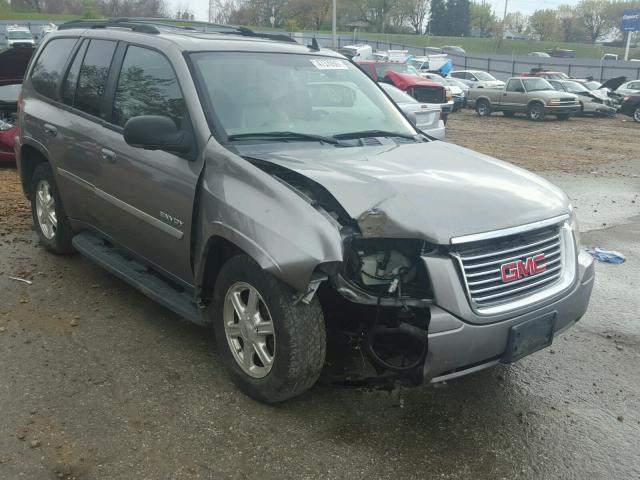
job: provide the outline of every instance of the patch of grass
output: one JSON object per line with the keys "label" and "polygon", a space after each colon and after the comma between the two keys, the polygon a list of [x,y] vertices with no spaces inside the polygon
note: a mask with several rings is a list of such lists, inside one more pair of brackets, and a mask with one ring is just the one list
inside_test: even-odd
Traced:
{"label": "patch of grass", "polygon": [[0,20],[14,20],[18,21],[39,20],[59,20],[63,21],[79,19],[83,17],[78,15],[66,14],[34,13],[36,12],[18,12],[11,10],[0,8]]}

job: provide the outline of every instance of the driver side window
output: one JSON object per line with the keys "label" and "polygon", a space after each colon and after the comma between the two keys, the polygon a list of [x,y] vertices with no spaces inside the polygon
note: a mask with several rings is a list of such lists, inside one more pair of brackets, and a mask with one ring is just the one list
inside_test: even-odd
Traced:
{"label": "driver side window", "polygon": [[524,88],[522,83],[521,80],[517,79],[513,79],[508,82],[506,89],[506,91],[511,92],[524,92]]}
{"label": "driver side window", "polygon": [[112,123],[123,127],[130,118],[145,115],[157,115],[170,117],[179,129],[182,128],[186,110],[185,102],[174,72],[169,62],[162,54],[150,49],[129,45],[122,66],[114,99]]}

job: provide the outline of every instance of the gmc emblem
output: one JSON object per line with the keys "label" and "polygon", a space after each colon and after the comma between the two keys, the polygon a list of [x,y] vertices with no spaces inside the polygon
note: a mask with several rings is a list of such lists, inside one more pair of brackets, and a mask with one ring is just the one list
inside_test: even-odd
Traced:
{"label": "gmc emblem", "polygon": [[539,265],[539,262],[545,258],[545,254],[543,253],[525,259],[507,263],[501,265],[501,273],[502,281],[506,283],[531,276],[546,271],[546,265]]}

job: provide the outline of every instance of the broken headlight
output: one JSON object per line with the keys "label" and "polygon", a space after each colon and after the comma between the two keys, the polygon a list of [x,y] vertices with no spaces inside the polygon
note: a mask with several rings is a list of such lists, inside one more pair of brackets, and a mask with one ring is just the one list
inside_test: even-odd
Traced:
{"label": "broken headlight", "polygon": [[5,119],[0,118],[0,131],[5,131],[10,129],[14,127],[13,123],[11,123]]}
{"label": "broken headlight", "polygon": [[424,247],[424,242],[418,240],[398,239],[354,239],[350,245],[349,256],[344,273],[347,278],[361,288],[374,296],[385,297],[425,298],[428,293],[428,280],[425,265],[420,257]]}
{"label": "broken headlight", "polygon": [[576,245],[576,249],[579,250],[581,246],[580,232],[576,214],[574,209],[572,205],[569,206],[570,212],[569,226],[573,233]]}

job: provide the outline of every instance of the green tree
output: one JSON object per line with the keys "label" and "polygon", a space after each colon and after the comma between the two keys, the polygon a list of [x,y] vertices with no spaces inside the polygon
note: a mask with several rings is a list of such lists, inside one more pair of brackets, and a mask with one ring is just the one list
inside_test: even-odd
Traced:
{"label": "green tree", "polygon": [[491,5],[483,1],[482,3],[472,2],[470,6],[470,23],[472,28],[476,28],[480,31],[480,36],[484,37],[489,35],[496,23],[496,18],[493,12]]}
{"label": "green tree", "polygon": [[549,9],[540,9],[542,10],[537,10],[529,17],[529,24],[532,31],[540,36],[540,40],[556,40],[559,29],[559,21],[555,10]]}
{"label": "green tree", "polygon": [[429,24],[429,30],[431,35],[440,36],[446,35],[448,30],[447,21],[447,7],[444,0],[431,0],[431,10]]}
{"label": "green tree", "polygon": [[577,5],[577,10],[582,17],[584,26],[589,37],[593,44],[603,35],[609,32],[615,25],[615,21],[612,17],[612,13],[611,2],[607,0],[583,0]]}

